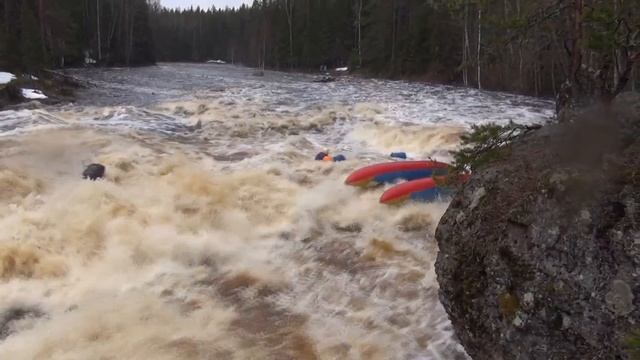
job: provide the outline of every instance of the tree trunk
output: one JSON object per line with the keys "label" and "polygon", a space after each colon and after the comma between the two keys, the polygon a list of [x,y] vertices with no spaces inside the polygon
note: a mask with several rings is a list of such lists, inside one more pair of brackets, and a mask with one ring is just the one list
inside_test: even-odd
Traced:
{"label": "tree trunk", "polygon": [[10,37],[13,31],[12,22],[11,20],[13,15],[14,10],[12,10],[12,4],[14,4],[10,1],[5,0],[4,7],[4,12],[5,20],[4,18],[5,30],[6,34]]}
{"label": "tree trunk", "polygon": [[293,14],[294,0],[285,0],[285,10],[287,18],[288,25],[289,31],[289,54],[290,58],[289,60],[291,69],[293,66],[293,60],[294,56],[293,45]]}
{"label": "tree trunk", "polygon": [[478,33],[477,56],[477,77],[478,89],[482,89],[481,76],[481,56],[482,24],[482,9],[479,4],[478,13]]}
{"label": "tree trunk", "polygon": [[111,0],[111,21],[112,21],[109,33],[108,35],[107,44],[108,49],[111,49],[113,45],[112,43],[118,23],[119,15],[116,15],[116,11],[115,2]]}
{"label": "tree trunk", "polygon": [[100,11],[100,0],[96,0],[96,11],[97,21],[96,19],[97,27],[97,45],[98,61],[102,61],[102,53],[101,38]]}
{"label": "tree trunk", "polygon": [[262,30],[262,47],[261,56],[262,60],[261,64],[259,64],[262,71],[266,70],[265,69],[266,57],[266,32],[267,34],[266,27],[266,21],[263,15]]}
{"label": "tree trunk", "polygon": [[627,86],[628,82],[633,79],[632,72],[637,63],[640,63],[640,52],[633,54],[627,54],[626,59],[625,67],[620,73],[619,78],[617,84],[607,96],[604,100],[606,102],[610,102],[623,91]]}
{"label": "tree trunk", "polygon": [[552,58],[551,65],[551,77],[552,89],[554,97],[557,95],[556,81],[555,74],[555,62]]}
{"label": "tree trunk", "polygon": [[469,40],[468,17],[468,12],[469,0],[465,0],[464,13],[464,27],[463,50],[463,62],[462,66],[463,74],[463,82],[465,86],[469,86],[469,74],[468,76],[469,71],[468,67],[469,61],[469,52],[470,47]]}
{"label": "tree trunk", "polygon": [[522,49],[522,41],[519,45],[519,73],[520,91],[524,91],[527,86],[525,85],[524,78],[524,57]]}
{"label": "tree trunk", "polygon": [[47,54],[47,48],[45,19],[43,0],[38,0],[38,15],[40,22],[40,27],[41,39],[43,58],[45,58],[46,60]]}
{"label": "tree trunk", "polygon": [[363,1],[365,0],[358,0],[357,24],[358,50],[358,60],[359,66],[361,69],[363,61],[362,56],[362,19]]}
{"label": "tree trunk", "polygon": [[[509,42],[508,45],[509,53],[510,57],[506,60],[508,60],[507,67],[507,71],[509,70],[511,63],[512,65],[513,55],[513,46],[512,42]],[[504,0],[504,19],[505,21],[509,21],[509,2],[508,0]]]}
{"label": "tree trunk", "polygon": [[391,60],[391,65],[392,73],[396,72],[395,71],[396,46],[397,30],[397,22],[396,5],[395,0],[393,0],[392,3],[392,37]]}
{"label": "tree trunk", "polygon": [[125,44],[126,48],[126,66],[130,65],[132,56],[133,48],[133,44],[134,22],[135,18],[134,14],[135,10],[130,2],[126,2],[125,6],[127,16],[126,17],[127,21],[125,22],[126,30]]}
{"label": "tree trunk", "polygon": [[[525,86],[523,74],[523,52],[522,48],[523,46],[522,39],[519,43],[518,49],[519,63],[519,74],[518,72],[520,86],[520,90],[523,91],[525,88]],[[516,0],[516,10],[518,18],[520,18],[521,14],[521,7],[520,0]]]}
{"label": "tree trunk", "polygon": [[132,56],[133,56],[133,47],[134,35],[135,17],[132,9],[131,20],[130,29],[128,46],[129,52],[128,50],[129,55],[127,61],[127,65],[130,65]]}
{"label": "tree trunk", "polygon": [[[621,64],[623,60],[622,55],[620,49],[613,49],[613,65],[612,74],[613,84],[613,88],[618,88],[618,82],[621,76],[621,71],[623,71],[621,68]],[[614,12],[616,18],[620,18],[621,16],[619,9],[619,3],[618,5],[619,0],[613,0],[613,4]]]}
{"label": "tree trunk", "polygon": [[575,2],[573,32],[574,39],[572,48],[570,73],[571,89],[574,100],[580,96],[580,81],[579,77],[582,64],[582,43],[584,35],[583,23],[584,11],[584,0],[574,0]]}

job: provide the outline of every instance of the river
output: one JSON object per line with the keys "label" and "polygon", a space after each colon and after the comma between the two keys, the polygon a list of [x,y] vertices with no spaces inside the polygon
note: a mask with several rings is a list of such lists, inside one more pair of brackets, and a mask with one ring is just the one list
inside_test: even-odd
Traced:
{"label": "river", "polygon": [[[507,94],[417,83],[344,77],[331,84],[314,83],[311,75],[270,72],[257,78],[251,69],[227,65],[195,64],[161,64],[156,67],[70,70],[70,74],[92,85],[79,91],[76,103],[0,112],[0,331],[0,359],[466,359],[438,299],[438,288],[433,265],[436,257],[435,227],[447,203],[409,204],[399,207],[379,206],[380,189],[364,191],[343,185],[345,177],[357,167],[387,160],[390,151],[405,151],[415,158],[449,159],[449,151],[458,147],[459,135],[475,123],[537,123],[551,118],[553,105],[548,101]],[[93,161],[107,165],[106,179],[94,182],[81,180],[82,169]],[[340,163],[315,162],[313,156],[324,148],[349,159]]]}

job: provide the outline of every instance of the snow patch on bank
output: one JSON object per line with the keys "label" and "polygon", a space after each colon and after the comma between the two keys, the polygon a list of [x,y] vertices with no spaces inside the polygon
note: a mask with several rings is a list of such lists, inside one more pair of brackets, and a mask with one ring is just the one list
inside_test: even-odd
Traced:
{"label": "snow patch on bank", "polygon": [[46,99],[47,97],[46,95],[39,90],[24,88],[26,89],[21,89],[22,93],[22,96],[26,99],[33,99],[31,100],[38,99]]}
{"label": "snow patch on bank", "polygon": [[14,74],[6,72],[0,72],[0,85],[3,85],[8,83],[16,79],[16,76]]}

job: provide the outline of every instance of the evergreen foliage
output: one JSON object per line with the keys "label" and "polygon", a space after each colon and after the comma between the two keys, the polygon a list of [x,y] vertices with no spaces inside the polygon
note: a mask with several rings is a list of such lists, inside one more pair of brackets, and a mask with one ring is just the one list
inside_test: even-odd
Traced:
{"label": "evergreen foliage", "polygon": [[569,108],[580,99],[598,99],[608,102],[623,90],[638,89],[640,83],[640,7],[636,1],[612,0],[258,0],[237,9],[193,8],[179,10],[163,8],[158,0],[2,0],[0,4],[0,69],[30,72],[45,67],[79,66],[89,57],[101,65],[141,65],[161,61],[189,61],[200,62],[217,59],[261,68],[314,70],[347,66],[365,73],[393,77],[407,77],[495,90],[505,90],[541,96],[558,96],[559,109]]}
{"label": "evergreen foliage", "polygon": [[164,40],[156,45],[160,61],[202,61],[218,59],[249,66],[283,69],[295,68],[316,70],[322,67],[350,66],[370,74],[394,77],[407,77],[543,96],[560,95],[564,87],[573,96],[616,97],[618,84],[624,89],[637,88],[640,77],[640,7],[632,1],[612,0],[299,0],[255,0],[251,6],[243,6],[238,9],[164,9],[156,3],[152,8],[151,22],[154,34]]}
{"label": "evergreen foliage", "polygon": [[472,125],[471,131],[465,134],[461,138],[461,146],[460,150],[451,152],[454,158],[453,166],[456,174],[463,173],[470,171],[475,171],[505,155],[504,151],[514,140],[530,131],[535,130],[540,128],[540,126],[534,126],[520,125],[512,122],[507,125],[498,125],[494,123],[479,125]]}
{"label": "evergreen foliage", "polygon": [[44,55],[42,51],[42,40],[39,35],[38,22],[34,13],[34,11],[28,1],[23,1],[21,5],[20,17],[21,21],[20,44],[20,53],[23,54],[22,59],[22,64],[27,71],[33,71],[38,69],[44,62]]}
{"label": "evergreen foliage", "polygon": [[46,67],[82,66],[86,58],[94,59],[98,64],[113,65],[139,65],[153,63],[155,59],[151,30],[149,24],[149,3],[145,0],[58,0],[54,1],[42,0],[3,0],[0,4],[0,68],[20,72],[35,72]]}

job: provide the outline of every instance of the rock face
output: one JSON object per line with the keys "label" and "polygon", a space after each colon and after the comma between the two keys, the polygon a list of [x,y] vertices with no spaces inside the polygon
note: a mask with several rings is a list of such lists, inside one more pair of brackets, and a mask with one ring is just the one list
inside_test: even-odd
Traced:
{"label": "rock face", "polygon": [[83,172],[83,178],[86,179],[95,180],[103,178],[105,173],[106,167],[100,164],[90,164]]}
{"label": "rock face", "polygon": [[[34,320],[43,317],[45,314],[40,309],[33,307],[13,307],[0,312],[0,341],[4,340],[14,332],[15,332],[15,325],[20,322],[24,322],[28,320]],[[23,328],[27,326],[22,325]]]}
{"label": "rock face", "polygon": [[472,359],[629,359],[629,351],[625,344],[640,328],[640,115],[616,108],[613,113],[603,112],[578,124],[548,126],[522,139],[505,151],[503,158],[477,172],[456,196],[440,223],[436,235],[440,250],[436,265],[441,291],[440,296],[460,340]]}

